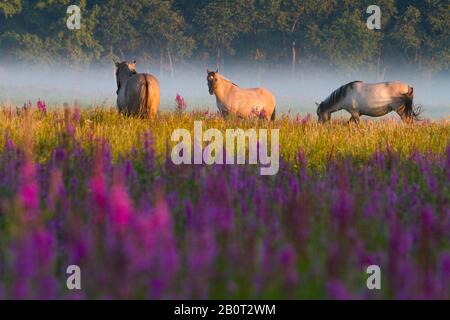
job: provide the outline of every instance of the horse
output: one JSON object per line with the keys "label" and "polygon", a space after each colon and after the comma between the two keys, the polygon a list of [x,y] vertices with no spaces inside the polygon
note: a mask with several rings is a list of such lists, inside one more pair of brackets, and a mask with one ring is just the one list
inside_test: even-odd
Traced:
{"label": "horse", "polygon": [[274,121],[276,112],[276,100],[273,94],[266,89],[262,88],[243,89],[222,76],[218,71],[212,71],[207,68],[207,82],[210,95],[216,95],[216,103],[220,113],[224,118],[230,114],[234,115],[240,118],[246,118],[254,116],[264,119]]}
{"label": "horse", "polygon": [[150,117],[152,120],[156,115],[159,107],[160,99],[160,88],[159,81],[152,75],[143,73],[139,75],[136,70],[136,61],[134,60],[130,62],[126,61],[118,62],[113,59],[116,69],[117,93],[117,106],[120,113],[130,116]]}
{"label": "horse", "polygon": [[394,110],[403,121],[409,123],[419,119],[421,110],[413,105],[414,93],[414,88],[399,81],[369,84],[361,81],[354,81],[340,87],[333,92],[323,101],[319,105],[316,102],[318,119],[320,123],[329,121],[332,113],[343,109],[349,112],[351,115],[349,122],[359,123],[359,117],[362,115],[374,117],[384,116]]}

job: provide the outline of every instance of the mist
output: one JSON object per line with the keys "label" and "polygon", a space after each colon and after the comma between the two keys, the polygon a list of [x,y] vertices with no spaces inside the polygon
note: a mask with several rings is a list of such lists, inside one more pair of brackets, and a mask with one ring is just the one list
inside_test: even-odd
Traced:
{"label": "mist", "polygon": [[[450,114],[450,72],[435,74],[431,77],[423,73],[411,72],[405,69],[387,70],[382,78],[377,72],[363,70],[348,72],[330,71],[323,67],[317,68],[310,66],[298,66],[294,72],[291,68],[246,65],[237,63],[228,65],[220,70],[221,74],[241,87],[264,87],[272,91],[277,99],[277,114],[285,113],[316,116],[315,102],[319,102],[326,98],[333,90],[350,81],[359,80],[367,82],[375,82],[400,80],[414,87],[415,93],[415,104],[423,107],[423,117],[434,119],[448,118]],[[72,104],[76,102],[81,106],[114,107],[116,103],[116,84],[113,65],[110,63],[91,67],[85,70],[59,66],[39,66],[27,64],[0,64],[0,105],[8,107],[20,106],[30,100],[34,102],[38,99],[44,99],[50,107],[60,106],[65,102]],[[203,110],[216,111],[215,98],[209,95],[206,80],[206,67],[214,68],[205,64],[195,63],[176,66],[173,79],[167,69],[162,74],[159,67],[137,62],[138,72],[149,72],[156,76],[161,84],[161,111],[170,111],[175,109],[175,97],[179,93],[188,104],[188,110]],[[392,113],[386,117],[397,117]],[[345,113],[338,112],[346,117]]]}

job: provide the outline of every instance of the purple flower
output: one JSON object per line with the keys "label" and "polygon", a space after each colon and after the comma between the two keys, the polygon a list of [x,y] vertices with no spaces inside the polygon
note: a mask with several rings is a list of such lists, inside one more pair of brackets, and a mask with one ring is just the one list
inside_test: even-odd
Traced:
{"label": "purple flower", "polygon": [[22,203],[30,218],[34,215],[39,206],[38,191],[38,184],[36,178],[36,169],[34,163],[26,161],[22,168],[21,177],[21,186],[19,191],[21,203]]}
{"label": "purple flower", "polygon": [[297,270],[296,259],[296,255],[295,248],[291,245],[287,245],[282,248],[280,253],[279,260],[280,265],[283,271],[285,287],[289,288],[293,288],[297,285],[299,280],[299,276]]}
{"label": "purple flower", "polygon": [[113,225],[119,230],[124,230],[129,225],[133,212],[132,205],[127,192],[122,184],[118,183],[112,187],[111,197],[112,201],[112,217]]}
{"label": "purple flower", "polygon": [[327,282],[327,291],[328,295],[331,299],[340,300],[351,300],[353,299],[347,289],[341,281],[336,279],[333,279]]}
{"label": "purple flower", "polygon": [[45,114],[47,113],[47,106],[44,100],[42,100],[38,99],[37,106],[38,111],[39,111]]}
{"label": "purple flower", "polygon": [[427,205],[422,211],[422,223],[423,231],[427,234],[431,233],[433,230],[434,223],[435,219],[434,216],[434,212],[431,206]]}
{"label": "purple flower", "polygon": [[180,113],[182,113],[186,111],[187,109],[187,103],[186,103],[184,98],[179,94],[177,93],[175,101],[176,101],[176,111]]}

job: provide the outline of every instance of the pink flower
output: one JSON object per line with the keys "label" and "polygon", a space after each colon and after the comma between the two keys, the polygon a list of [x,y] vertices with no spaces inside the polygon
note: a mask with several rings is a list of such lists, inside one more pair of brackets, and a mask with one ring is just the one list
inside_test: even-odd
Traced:
{"label": "pink flower", "polygon": [[181,95],[177,93],[176,98],[176,100],[175,98],[177,104],[176,111],[181,113],[187,110],[187,104],[184,99]]}
{"label": "pink flower", "polygon": [[41,101],[39,98],[37,104],[37,109],[41,112],[45,114],[47,112],[47,108],[46,104],[44,100]]}
{"label": "pink flower", "polygon": [[22,184],[19,191],[21,203],[22,203],[27,211],[32,212],[38,209],[39,204],[38,193],[38,184],[36,180],[36,172],[35,165],[31,162],[27,161],[24,165],[22,169]]}
{"label": "pink flower", "polygon": [[94,177],[92,178],[90,182],[90,186],[92,191],[93,199],[96,206],[99,210],[103,212],[106,210],[108,205],[107,196],[106,192],[107,192],[106,182],[101,168],[99,168],[96,173]]}
{"label": "pink flower", "polygon": [[126,227],[129,223],[131,219],[133,211],[131,201],[128,194],[123,185],[117,183],[112,189],[112,216],[113,224],[119,229]]}
{"label": "pink flower", "polygon": [[259,107],[256,106],[252,108],[252,112],[251,113],[255,115],[259,118],[261,119],[265,119],[267,115],[264,109],[262,109]]}

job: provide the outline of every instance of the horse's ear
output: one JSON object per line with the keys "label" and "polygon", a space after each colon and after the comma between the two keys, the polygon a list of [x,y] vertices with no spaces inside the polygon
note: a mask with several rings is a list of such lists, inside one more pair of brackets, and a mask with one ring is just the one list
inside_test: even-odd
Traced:
{"label": "horse's ear", "polygon": [[112,61],[117,68],[119,66],[119,62],[114,58],[116,57],[112,57]]}
{"label": "horse's ear", "polygon": [[315,102],[316,106],[319,107],[321,105],[319,103]]}
{"label": "horse's ear", "polygon": [[219,73],[219,69],[218,68],[215,72],[215,73]]}
{"label": "horse's ear", "polygon": [[136,60],[132,60],[132,64],[136,64]]}

